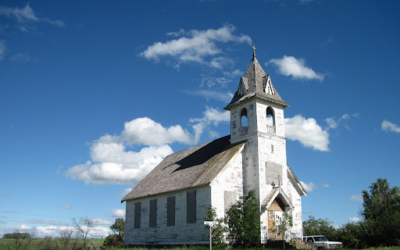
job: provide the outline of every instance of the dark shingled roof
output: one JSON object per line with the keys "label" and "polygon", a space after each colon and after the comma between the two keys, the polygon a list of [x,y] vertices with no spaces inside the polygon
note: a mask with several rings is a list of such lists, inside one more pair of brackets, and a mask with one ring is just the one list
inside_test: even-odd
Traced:
{"label": "dark shingled roof", "polygon": [[[275,88],[272,83],[269,75],[267,75],[254,55],[253,59],[250,64],[245,74],[241,79],[237,90],[232,100],[225,109],[230,110],[234,106],[239,103],[245,100],[253,97],[257,97],[283,106],[283,107],[287,107],[290,105],[288,103],[284,102]],[[270,85],[271,83],[272,93],[267,93],[267,91],[264,91],[269,81]]]}
{"label": "dark shingled roof", "polygon": [[226,136],[215,140],[168,156],[145,177],[134,189],[123,198],[121,202],[134,199],[190,188],[209,184],[241,147],[244,143],[231,144],[229,140],[231,136]]}

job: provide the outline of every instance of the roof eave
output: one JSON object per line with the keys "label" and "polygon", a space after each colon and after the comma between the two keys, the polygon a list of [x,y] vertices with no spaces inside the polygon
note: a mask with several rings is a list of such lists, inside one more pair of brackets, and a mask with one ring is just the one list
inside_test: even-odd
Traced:
{"label": "roof eave", "polygon": [[283,107],[283,108],[290,107],[290,104],[287,103],[283,101],[281,101],[266,97],[255,94],[250,95],[241,97],[245,99],[240,99],[240,100],[234,103],[232,103],[228,105],[223,109],[228,110],[230,110],[235,107],[241,104],[242,102],[247,101],[248,101],[254,98],[257,99],[257,98],[262,100],[271,102],[272,103],[277,104]]}

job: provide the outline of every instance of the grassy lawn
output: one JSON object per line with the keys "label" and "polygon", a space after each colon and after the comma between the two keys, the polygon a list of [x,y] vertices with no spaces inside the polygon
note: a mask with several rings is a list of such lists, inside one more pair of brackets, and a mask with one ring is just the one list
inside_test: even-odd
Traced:
{"label": "grassy lawn", "polygon": [[[45,249],[46,243],[48,247],[47,249],[62,249],[61,246],[62,245],[61,240],[57,239],[34,239],[29,243],[27,248],[21,248],[19,249],[34,250],[41,249]],[[15,249],[15,243],[16,243],[14,239],[4,239],[0,238],[0,250]],[[178,248],[171,248],[167,250],[208,250],[208,247],[182,247]],[[400,250],[400,246],[395,247],[390,247],[370,248],[364,250]],[[98,246],[99,250],[102,245],[105,239],[88,239],[88,241],[93,243]],[[276,249],[270,248],[252,248],[251,250],[274,250]],[[105,248],[111,250],[125,250],[128,248]],[[149,250],[145,248],[137,248],[130,248],[136,250]],[[217,247],[213,247],[213,250],[226,250]],[[21,243],[26,245],[28,242],[25,240]],[[77,240],[77,243],[82,243],[82,240]],[[73,243],[76,240],[72,240]],[[237,249],[240,250],[245,250],[243,249]]]}
{"label": "grassy lawn", "polygon": [[[28,246],[26,247],[21,247],[20,249],[32,250],[41,249],[45,248],[46,243],[49,249],[61,249],[62,244],[61,240],[57,239],[32,239],[31,242],[27,242],[30,240],[25,239],[21,241],[22,246]],[[0,238],[0,250],[16,249],[15,247],[17,242],[13,239],[4,239]],[[103,245],[104,239],[88,239],[89,242],[94,242],[97,246],[101,246]],[[77,240],[73,239],[72,244],[76,241],[77,243],[81,244],[83,240]],[[58,248],[56,247],[59,246]]]}

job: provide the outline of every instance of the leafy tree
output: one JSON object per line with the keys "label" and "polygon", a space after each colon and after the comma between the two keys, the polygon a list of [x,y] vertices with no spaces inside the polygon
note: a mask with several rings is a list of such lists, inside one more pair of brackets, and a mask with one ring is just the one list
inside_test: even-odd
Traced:
{"label": "leafy tree", "polygon": [[[221,247],[226,247],[225,234],[228,230],[227,228],[224,224],[224,219],[222,218],[217,218],[215,208],[210,205],[205,207],[206,211],[206,213],[205,218],[204,216],[205,221],[214,221],[218,223],[212,227],[212,244]],[[208,230],[209,230],[209,226],[207,225],[204,227]]]}
{"label": "leafy tree", "polygon": [[362,214],[366,220],[375,220],[382,216],[386,216],[391,213],[398,212],[400,211],[400,197],[399,188],[397,187],[390,188],[388,183],[386,179],[379,179],[374,183],[370,187],[370,193],[364,189],[362,193],[364,202],[363,204],[364,210]]}
{"label": "leafy tree", "polygon": [[110,226],[110,228],[113,232],[113,233],[117,235],[123,239],[124,239],[125,233],[125,220],[122,218],[116,218],[115,221],[115,223]]}
{"label": "leafy tree", "polygon": [[393,246],[400,245],[400,197],[399,188],[397,187],[390,188],[389,184],[386,179],[379,179],[368,188],[370,188],[369,192],[365,190],[362,192],[363,198],[363,205],[364,209],[361,213],[365,220],[355,223],[347,223],[341,228],[337,230],[338,240],[343,242],[343,245],[348,248],[356,248],[361,249],[369,247],[388,246]]}
{"label": "leafy tree", "polygon": [[332,222],[328,219],[320,219],[322,218],[317,219],[313,216],[309,216],[308,220],[304,221],[303,222],[303,235],[323,235],[327,237],[328,239],[333,241],[337,240],[337,230],[333,227]]}
{"label": "leafy tree", "polygon": [[108,235],[105,239],[103,243],[103,246],[114,247],[124,247],[125,227],[125,220],[122,218],[116,218],[114,224],[111,225],[110,228],[112,230],[113,234]]}
{"label": "leafy tree", "polygon": [[239,201],[234,204],[230,208],[227,213],[227,220],[229,229],[229,233],[228,235],[231,242],[236,245],[247,246],[245,247],[259,245],[261,238],[260,211],[258,202],[256,198],[255,191],[248,191],[248,195],[245,197],[240,197]]}

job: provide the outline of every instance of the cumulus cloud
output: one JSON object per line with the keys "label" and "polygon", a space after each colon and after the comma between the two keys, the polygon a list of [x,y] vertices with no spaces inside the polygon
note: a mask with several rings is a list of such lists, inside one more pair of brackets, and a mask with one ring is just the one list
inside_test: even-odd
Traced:
{"label": "cumulus cloud", "polygon": [[[41,18],[37,17],[35,13],[28,3],[24,8],[13,8],[2,6],[0,6],[0,15],[4,15],[3,16],[16,18],[16,19],[20,24],[24,24],[34,22],[45,22],[55,26],[62,27],[66,26],[64,22],[60,20],[53,20],[46,18]],[[27,28],[26,26],[22,26],[22,30]]]}
{"label": "cumulus cloud", "polygon": [[186,62],[195,62],[207,65],[211,67],[221,69],[224,65],[233,63],[230,58],[218,56],[217,55],[222,53],[221,49],[217,46],[217,43],[226,43],[230,42],[239,43],[246,43],[250,45],[252,41],[250,37],[242,34],[238,36],[234,35],[235,27],[228,24],[218,29],[198,30],[191,30],[185,33],[183,29],[178,32],[173,32],[167,33],[168,35],[179,36],[186,34],[186,36],[163,43],[161,42],[157,42],[150,46],[143,52],[140,55],[148,59],[159,61],[161,57],[169,56],[177,60],[178,64]]}
{"label": "cumulus cloud", "polygon": [[113,209],[111,214],[107,213],[104,214],[108,217],[120,217],[124,218],[125,216],[125,209]]}
{"label": "cumulus cloud", "polygon": [[126,189],[118,194],[120,196],[126,196],[129,192],[133,190],[133,188],[126,188]]}
{"label": "cumulus cloud", "polygon": [[208,124],[212,123],[215,126],[217,126],[219,122],[229,122],[230,120],[230,112],[228,111],[223,111],[221,112],[211,107],[206,107],[206,111],[204,112],[203,113],[203,117],[201,118],[194,118],[190,119],[190,122],[202,122]]}
{"label": "cumulus cloud", "polygon": [[217,126],[221,122],[229,122],[230,120],[230,112],[228,111],[223,111],[221,112],[216,109],[210,107],[206,107],[206,111],[202,113],[204,114],[202,118],[192,118],[191,117],[190,122],[194,123],[197,122],[196,126],[197,126],[203,130],[201,131],[207,130],[210,138],[215,138],[219,136],[219,134],[210,127],[210,125]]}
{"label": "cumulus cloud", "polygon": [[187,131],[183,129],[178,125],[172,126],[168,128],[165,128],[160,124],[146,117],[144,118],[138,118],[131,121],[125,123],[125,127],[123,132],[120,136],[130,144],[158,145],[157,146],[171,143],[176,142],[180,142],[186,144],[196,144],[198,140],[199,134],[197,133],[193,136]]}
{"label": "cumulus cloud", "polygon": [[301,181],[300,182],[301,184],[307,192],[312,192],[315,188],[316,190],[316,186],[313,182],[305,183]]}
{"label": "cumulus cloud", "polygon": [[357,217],[349,217],[349,221],[352,222],[358,222],[362,220]]}
{"label": "cumulus cloud", "polygon": [[328,188],[329,186],[329,184],[322,184],[323,187]]}
{"label": "cumulus cloud", "polygon": [[396,124],[390,122],[386,120],[384,120],[381,125],[381,129],[386,132],[391,132],[400,133],[400,126]]}
{"label": "cumulus cloud", "polygon": [[64,208],[67,209],[72,209],[72,207],[68,205],[64,205]]}
{"label": "cumulus cloud", "polygon": [[4,40],[0,40],[0,60],[3,60],[5,55],[6,48],[6,44]]}
{"label": "cumulus cloud", "polygon": [[[67,170],[64,174],[68,177],[75,179],[82,180],[87,184],[91,183],[96,184],[128,184],[135,185],[142,179],[165,157],[174,152],[168,144],[178,142],[191,145],[197,143],[202,133],[203,129],[202,125],[196,124],[192,126],[195,134],[191,134],[178,125],[167,128],[146,117],[144,118],[138,118],[125,123],[124,129],[119,136],[104,135],[99,139],[93,142],[90,151],[91,161],[77,165]],[[129,151],[126,146],[139,145],[146,145],[139,152]]]}
{"label": "cumulus cloud", "polygon": [[285,125],[286,137],[291,140],[295,141],[296,140],[300,142],[303,146],[313,148],[314,150],[325,151],[329,151],[328,144],[329,146],[329,133],[321,128],[317,123],[315,119],[311,118],[306,119],[300,115],[297,115],[292,118],[285,118]]}
{"label": "cumulus cloud", "polygon": [[[76,232],[76,230],[74,227],[60,226],[61,227],[53,226],[40,226],[36,227],[30,228],[27,230],[34,230],[35,232],[36,237],[43,238],[47,236],[54,237],[58,237],[60,236],[60,232],[66,230]],[[108,228],[99,226],[94,226],[89,232],[88,237],[91,238],[104,238],[108,236],[111,232],[112,231]],[[84,229],[87,227],[83,227]]]}
{"label": "cumulus cloud", "polygon": [[278,72],[286,76],[292,76],[292,78],[297,79],[302,79],[311,80],[316,79],[322,81],[324,80],[324,75],[320,73],[316,73],[315,71],[310,68],[306,66],[306,63],[304,59],[300,58],[301,59],[297,59],[294,57],[285,55],[283,58],[279,59],[272,59],[265,65],[272,64],[278,67]]}
{"label": "cumulus cloud", "polygon": [[358,195],[353,195],[348,198],[351,200],[356,201],[363,202],[363,199],[362,194],[356,194]]}

